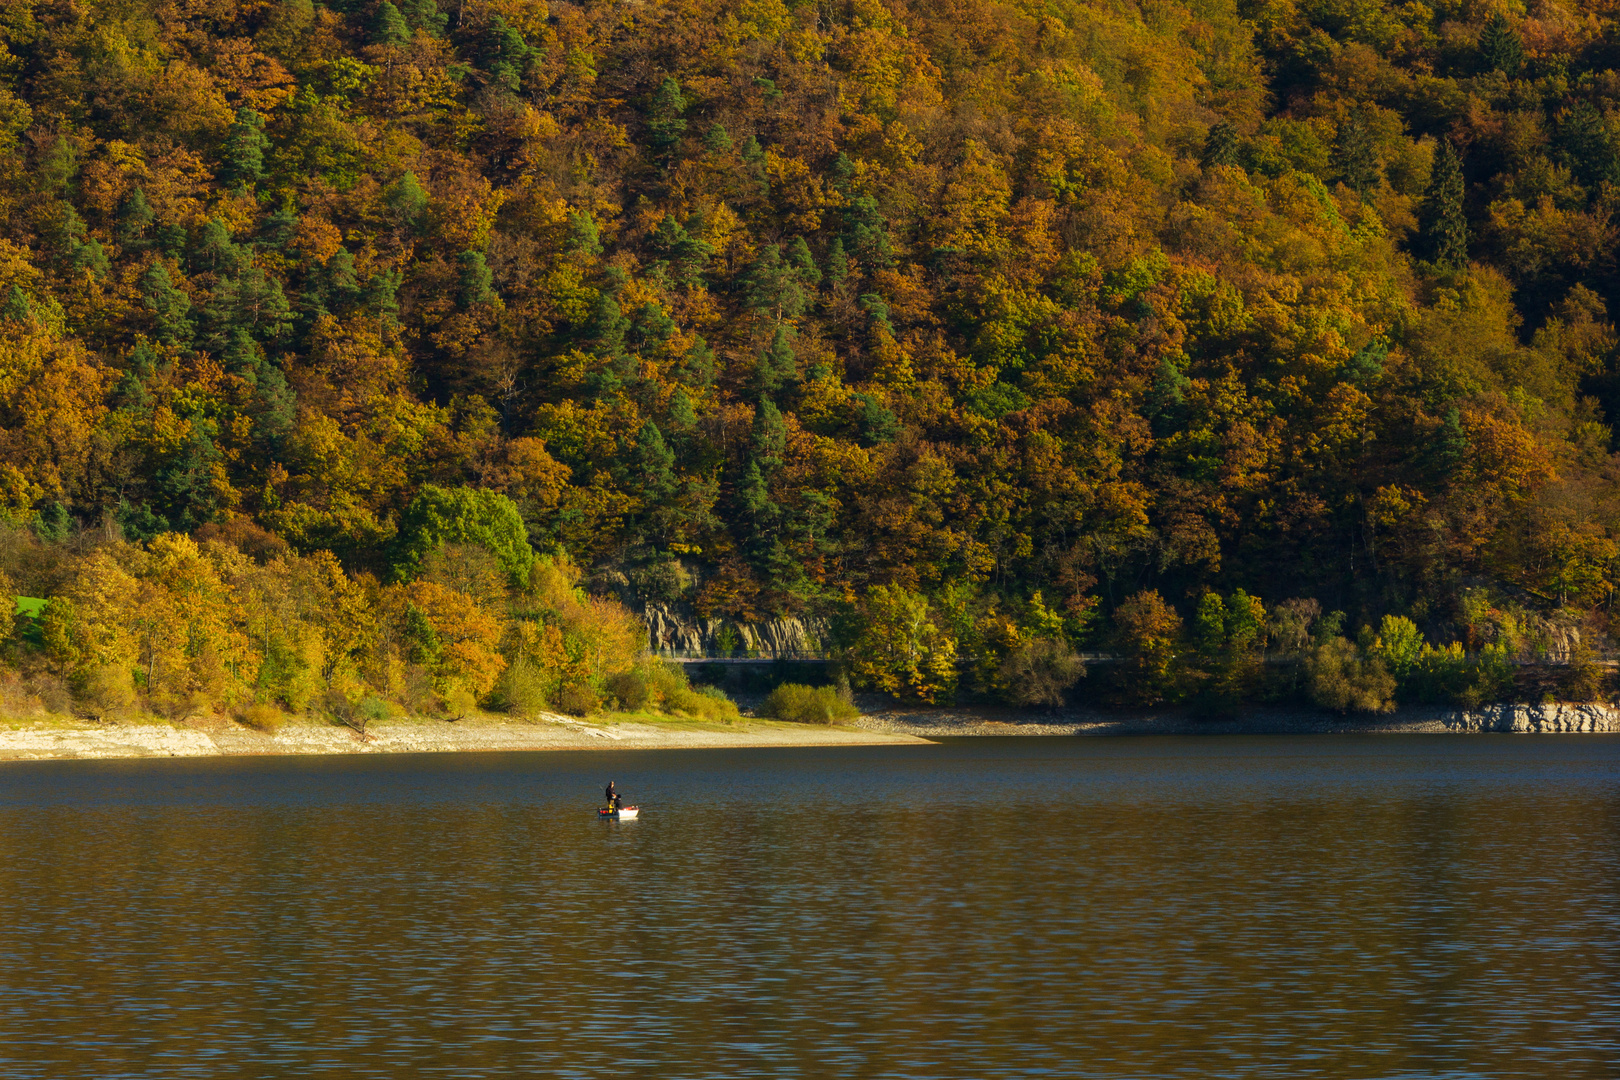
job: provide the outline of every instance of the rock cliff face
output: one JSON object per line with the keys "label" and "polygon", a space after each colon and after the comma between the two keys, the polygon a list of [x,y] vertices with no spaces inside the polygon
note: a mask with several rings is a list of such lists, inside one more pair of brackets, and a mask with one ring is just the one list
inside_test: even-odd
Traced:
{"label": "rock cliff face", "polygon": [[724,619],[704,619],[664,604],[647,604],[641,613],[649,632],[649,647],[655,651],[680,655],[757,655],[763,657],[814,658],[823,656],[827,648],[828,628],[825,620],[813,618],[777,618],[748,623]]}
{"label": "rock cliff face", "polygon": [[1448,729],[1460,731],[1540,733],[1589,733],[1620,732],[1620,711],[1602,704],[1565,704],[1513,705],[1503,704],[1449,715],[1443,721]]}

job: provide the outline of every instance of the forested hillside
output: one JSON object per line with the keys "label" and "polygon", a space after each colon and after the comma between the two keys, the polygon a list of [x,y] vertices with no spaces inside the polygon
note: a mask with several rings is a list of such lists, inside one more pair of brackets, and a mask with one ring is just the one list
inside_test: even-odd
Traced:
{"label": "forested hillside", "polygon": [[[1032,671],[1063,681],[1073,648],[1119,648],[1132,656],[1130,697],[1241,691],[1262,646],[1311,653],[1319,701],[1380,708],[1392,690],[1476,700],[1503,687],[1501,664],[1538,654],[1578,658],[1605,640],[1620,552],[1620,376],[1610,312],[1620,298],[1620,7],[1606,3],[1331,0],[668,2],[0,0],[0,512],[10,524],[1,562],[17,593],[55,601],[10,646],[19,670],[47,670],[78,698],[159,698],[160,667],[179,673],[167,699],[308,701],[331,686],[399,701],[413,678],[448,699],[492,694],[505,671],[607,593],[741,623],[784,613],[831,618],[865,682],[933,698],[966,688],[1016,697]],[[297,595],[252,629],[247,599]]]}

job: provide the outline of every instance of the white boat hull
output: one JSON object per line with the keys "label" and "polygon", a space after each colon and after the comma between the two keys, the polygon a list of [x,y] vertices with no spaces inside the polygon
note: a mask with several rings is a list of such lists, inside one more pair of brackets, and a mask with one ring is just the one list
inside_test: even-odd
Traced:
{"label": "white boat hull", "polygon": [[598,816],[603,819],[628,820],[637,819],[639,812],[639,806],[621,807],[619,810],[598,809]]}

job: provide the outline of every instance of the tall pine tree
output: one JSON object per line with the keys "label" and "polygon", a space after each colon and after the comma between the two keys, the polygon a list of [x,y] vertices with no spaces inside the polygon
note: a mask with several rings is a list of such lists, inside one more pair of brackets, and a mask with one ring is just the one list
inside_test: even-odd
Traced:
{"label": "tall pine tree", "polygon": [[264,153],[270,143],[263,133],[264,119],[251,107],[243,106],[238,111],[222,147],[222,177],[228,182],[244,186],[251,185],[265,178]]}
{"label": "tall pine tree", "polygon": [[1518,74],[1523,62],[1523,43],[1518,32],[1501,13],[1497,13],[1487,24],[1481,35],[1479,50],[1481,66],[1488,71],[1499,71],[1511,78]]}
{"label": "tall pine tree", "polygon": [[1465,185],[1459,157],[1450,141],[1443,141],[1436,157],[1423,208],[1421,233],[1423,252],[1434,265],[1448,271],[1460,270],[1468,263],[1468,226],[1465,209]]}

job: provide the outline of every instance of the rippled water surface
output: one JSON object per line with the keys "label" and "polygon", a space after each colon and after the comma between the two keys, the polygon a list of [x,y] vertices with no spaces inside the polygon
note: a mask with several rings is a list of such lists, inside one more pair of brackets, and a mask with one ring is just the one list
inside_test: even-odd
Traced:
{"label": "rippled water surface", "polygon": [[[36,1077],[1205,1077],[1620,1077],[1620,740],[1597,736],[1408,738],[985,740],[880,748],[0,764],[0,1077]],[[642,821],[604,824],[591,812],[608,777],[647,808]]]}

